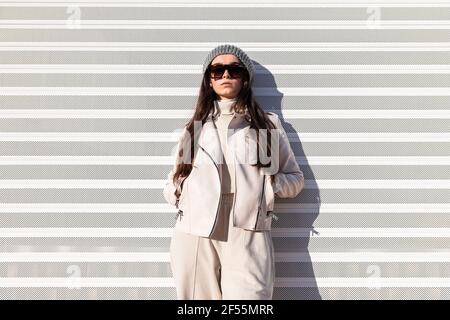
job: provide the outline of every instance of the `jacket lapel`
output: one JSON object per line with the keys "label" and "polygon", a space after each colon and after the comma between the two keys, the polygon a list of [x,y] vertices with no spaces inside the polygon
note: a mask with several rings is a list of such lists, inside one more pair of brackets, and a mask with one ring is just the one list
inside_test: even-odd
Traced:
{"label": "jacket lapel", "polygon": [[222,151],[220,143],[220,139],[215,125],[211,117],[209,117],[207,121],[203,124],[199,137],[198,143],[213,159],[216,164],[222,163]]}
{"label": "jacket lapel", "polygon": [[[210,154],[216,164],[223,163],[223,154],[220,141],[219,135],[212,116],[212,112],[210,112],[205,123],[203,125],[200,132],[199,137],[198,143],[204,150]],[[239,132],[236,138],[241,137],[244,138],[250,136],[249,133],[250,126],[248,123],[245,127],[234,130],[236,130],[235,134]],[[239,138],[240,141],[234,141],[235,148],[241,148],[245,147],[244,143],[245,139],[241,141]],[[238,115],[238,117],[243,117],[243,115]]]}

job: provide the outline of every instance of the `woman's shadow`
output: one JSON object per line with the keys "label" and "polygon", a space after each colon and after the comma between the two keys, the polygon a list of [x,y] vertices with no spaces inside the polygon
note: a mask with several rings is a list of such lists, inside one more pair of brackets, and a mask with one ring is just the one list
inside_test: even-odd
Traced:
{"label": "woman's shadow", "polygon": [[[278,217],[278,221],[273,221],[273,228],[304,228],[310,232],[300,237],[290,237],[284,238],[278,237],[274,237],[275,256],[277,256],[277,252],[285,254],[292,254],[294,257],[282,262],[284,260],[277,260],[276,271],[276,278],[306,278],[303,283],[299,283],[285,287],[275,286],[273,295],[273,299],[293,299],[297,300],[312,299],[322,299],[316,281],[313,267],[308,248],[310,236],[315,233],[313,224],[319,214],[320,206],[320,191],[316,182],[313,171],[310,167],[302,147],[301,142],[297,134],[292,134],[298,131],[289,123],[284,120],[282,105],[283,92],[278,91],[273,74],[263,66],[253,60],[253,62],[257,70],[262,73],[255,77],[254,87],[260,87],[270,88],[270,95],[261,95],[255,94],[257,102],[267,111],[272,111],[278,114],[282,124],[289,137],[291,146],[296,156],[302,159],[299,164],[300,168],[304,174],[305,181],[308,181],[308,189],[304,188],[297,197],[288,199],[275,198],[275,213]],[[300,210],[292,214],[277,213],[276,206],[281,203],[291,203],[301,206],[301,204],[314,204],[308,211]]]}

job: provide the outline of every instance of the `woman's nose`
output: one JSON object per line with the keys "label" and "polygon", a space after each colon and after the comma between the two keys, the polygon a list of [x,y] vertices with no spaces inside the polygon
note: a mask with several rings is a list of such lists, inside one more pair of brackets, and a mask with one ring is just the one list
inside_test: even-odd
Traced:
{"label": "woman's nose", "polygon": [[225,69],[225,71],[223,75],[223,77],[230,78],[230,76],[227,69]]}

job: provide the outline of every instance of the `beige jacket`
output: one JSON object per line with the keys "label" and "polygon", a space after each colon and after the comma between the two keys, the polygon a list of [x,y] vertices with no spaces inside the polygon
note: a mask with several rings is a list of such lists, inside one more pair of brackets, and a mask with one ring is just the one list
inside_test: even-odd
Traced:
{"label": "beige jacket", "polygon": [[[251,165],[256,163],[257,156],[256,143],[256,132],[250,129],[250,125],[235,131],[228,139],[229,153],[231,149],[235,161],[235,194],[233,202],[233,226],[250,230],[270,230],[275,199],[275,195],[281,198],[292,198],[297,196],[304,187],[304,176],[297,163],[286,134],[276,113],[266,112],[277,128],[272,133],[272,164],[270,168],[259,168]],[[168,175],[163,194],[168,203],[175,206],[178,210],[175,228],[184,232],[209,238],[215,227],[221,202],[221,172],[219,164],[223,162],[223,155],[214,120],[210,114],[207,120],[199,131],[197,154],[195,156],[192,170],[188,177],[180,178],[176,185],[172,182],[175,166],[182,159],[178,156],[174,166]],[[178,142],[178,151],[183,146],[190,146],[189,135],[185,126]],[[270,174],[275,174],[275,183],[271,184]]]}

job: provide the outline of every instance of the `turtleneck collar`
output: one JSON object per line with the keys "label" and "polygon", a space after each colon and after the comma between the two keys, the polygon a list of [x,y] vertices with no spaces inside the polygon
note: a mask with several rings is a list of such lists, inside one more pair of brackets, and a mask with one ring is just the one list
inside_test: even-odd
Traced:
{"label": "turtleneck collar", "polygon": [[220,109],[222,115],[223,114],[233,114],[234,112],[235,111],[231,110],[232,105],[237,101],[237,98],[232,98],[234,99],[229,99],[215,100],[215,103],[216,107]]}

